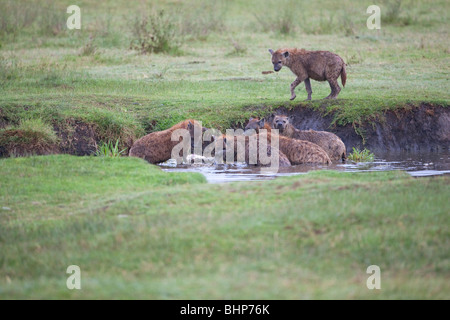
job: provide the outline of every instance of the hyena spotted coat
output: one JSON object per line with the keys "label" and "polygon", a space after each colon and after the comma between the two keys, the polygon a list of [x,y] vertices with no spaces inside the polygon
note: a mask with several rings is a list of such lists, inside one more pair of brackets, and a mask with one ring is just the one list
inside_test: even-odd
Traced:
{"label": "hyena spotted coat", "polygon": [[312,92],[310,79],[318,81],[328,81],[332,92],[325,99],[336,99],[341,89],[337,81],[338,77],[341,76],[342,85],[345,87],[347,75],[346,77],[345,63],[342,58],[336,54],[326,51],[309,51],[302,49],[297,49],[278,49],[277,51],[269,50],[272,55],[272,62],[274,66],[274,71],[279,72],[283,66],[288,67],[297,77],[290,87],[291,95],[290,100],[296,99],[295,89],[301,82],[305,82],[305,87],[308,94],[307,100],[311,100]]}
{"label": "hyena spotted coat", "polygon": [[[266,156],[271,157],[273,153],[276,157],[278,154],[278,167],[287,167],[291,166],[291,162],[289,160],[286,155],[284,155],[281,151],[276,149],[270,145],[270,140],[264,137],[267,141],[267,147]],[[259,154],[260,150],[260,138],[259,134],[256,138],[256,159],[257,163],[251,163],[257,166],[262,166],[264,167],[273,165],[273,163],[267,164],[262,164],[260,160]],[[251,142],[249,136],[244,136],[245,163],[250,164],[250,144]],[[238,161],[238,137],[234,136],[234,156],[233,161]],[[227,143],[227,135],[222,135],[221,139],[223,139],[223,160],[230,160],[226,159]]]}
{"label": "hyena spotted coat", "polygon": [[153,164],[160,163],[169,160],[171,157],[172,150],[180,141],[171,141],[171,137],[173,132],[178,129],[187,129],[191,135],[191,147],[194,139],[193,131],[196,126],[200,132],[205,131],[196,120],[189,119],[184,121],[183,121],[166,130],[151,133],[137,140],[130,149],[129,156],[132,156],[142,158]]}
{"label": "hyena spotted coat", "polygon": [[303,130],[299,130],[294,127],[291,122],[292,118],[293,117],[289,117],[281,115],[274,115],[272,123],[272,128],[278,129],[280,134],[287,137],[294,139],[303,140],[309,141],[316,144],[326,151],[329,156],[331,160],[346,160],[346,149],[345,145],[341,139],[336,135],[330,132],[325,131]]}
{"label": "hyena spotted coat", "polygon": [[[288,158],[292,165],[311,163],[331,164],[332,162],[327,153],[320,147],[312,142],[301,140],[292,139],[281,135],[279,135],[279,150]],[[266,129],[270,133],[269,136],[272,137],[272,128],[264,119],[260,120],[259,118],[251,118],[244,130],[254,129],[257,133],[261,129]]]}

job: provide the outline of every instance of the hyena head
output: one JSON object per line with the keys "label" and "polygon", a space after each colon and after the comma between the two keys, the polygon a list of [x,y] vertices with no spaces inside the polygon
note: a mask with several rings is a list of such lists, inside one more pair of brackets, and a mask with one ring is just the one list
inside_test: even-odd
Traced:
{"label": "hyena head", "polygon": [[286,60],[289,56],[289,52],[287,51],[281,52],[278,50],[274,52],[272,49],[269,49],[270,54],[271,52],[272,58],[272,62],[274,66],[274,71],[278,72],[279,71],[281,70],[282,66],[286,65]]}
{"label": "hyena head", "polygon": [[264,128],[265,123],[265,119],[260,120],[259,118],[250,118],[250,119],[244,130],[245,131],[253,129],[254,130],[259,133],[259,129]]}
{"label": "hyena head", "polygon": [[272,126],[274,129],[278,129],[281,134],[286,128],[288,126],[292,119],[292,117],[285,116],[279,115],[274,115]]}

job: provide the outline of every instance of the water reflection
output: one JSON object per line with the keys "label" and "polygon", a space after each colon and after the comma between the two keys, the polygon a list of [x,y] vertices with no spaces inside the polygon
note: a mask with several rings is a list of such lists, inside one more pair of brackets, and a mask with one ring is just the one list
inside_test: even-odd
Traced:
{"label": "water reflection", "polygon": [[270,180],[280,176],[287,176],[304,174],[312,170],[333,170],[347,172],[359,172],[382,171],[403,170],[407,172],[412,176],[417,177],[431,176],[435,175],[450,174],[450,152],[436,153],[417,153],[398,152],[392,153],[378,154],[374,162],[366,163],[335,163],[329,166],[321,165],[299,165],[286,168],[281,168],[277,174],[261,174],[260,168],[244,164],[222,165],[207,164],[195,165],[177,165],[172,160],[160,166],[166,171],[193,172],[202,173],[207,179],[209,183],[220,183],[240,181],[251,181]]}

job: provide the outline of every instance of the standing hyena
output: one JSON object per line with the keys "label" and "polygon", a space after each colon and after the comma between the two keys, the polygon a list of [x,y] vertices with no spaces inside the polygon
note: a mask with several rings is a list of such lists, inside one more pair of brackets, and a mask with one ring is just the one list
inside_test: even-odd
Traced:
{"label": "standing hyena", "polygon": [[331,93],[325,99],[335,99],[341,90],[337,80],[340,75],[342,84],[345,88],[346,76],[345,63],[341,57],[328,51],[309,51],[302,49],[279,49],[275,52],[271,49],[268,50],[272,55],[272,62],[274,66],[274,71],[278,72],[284,66],[288,67],[297,77],[290,87],[291,92],[291,96],[290,100],[294,100],[296,97],[294,90],[303,80],[305,83],[305,87],[308,94],[308,100],[311,100],[312,91],[310,82],[310,78],[319,81],[328,81],[331,88]]}

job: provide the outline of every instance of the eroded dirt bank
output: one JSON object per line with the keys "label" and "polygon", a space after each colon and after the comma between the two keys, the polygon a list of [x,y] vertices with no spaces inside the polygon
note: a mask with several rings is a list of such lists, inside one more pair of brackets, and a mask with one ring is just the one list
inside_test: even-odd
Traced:
{"label": "eroded dirt bank", "polygon": [[[335,124],[334,120],[336,115],[332,113],[325,114],[325,110],[316,110],[301,105],[289,110],[282,106],[274,111],[294,117],[294,125],[298,128],[304,130],[312,129],[330,131],[338,135],[343,141],[347,148],[347,153],[351,152],[353,147],[367,148],[374,152],[406,151],[415,152],[436,152],[450,150],[450,107],[438,106],[424,103],[419,106],[389,110],[369,121],[344,125]],[[14,146],[14,150],[9,150],[7,145],[0,145],[0,157],[5,157],[12,153],[17,155],[48,154],[48,149],[53,153],[63,153],[81,156],[94,154],[100,142],[108,139],[98,133],[95,125],[73,120],[52,124],[59,141],[57,146],[51,145],[51,148],[33,147],[33,143],[25,143],[22,149]],[[134,140],[131,136],[122,143],[127,150],[132,146]],[[7,127],[9,123],[7,118],[0,117],[0,129]]]}
{"label": "eroded dirt bank", "polygon": [[450,107],[434,106],[424,103],[418,107],[399,109],[392,111],[387,111],[381,116],[379,120],[362,123],[356,125],[348,124],[344,126],[332,125],[334,117],[333,113],[324,116],[322,112],[300,106],[290,110],[283,107],[276,109],[276,112],[294,116],[294,125],[301,130],[307,130],[309,129],[330,131],[338,135],[346,145],[348,153],[352,150],[352,147],[367,148],[374,152],[379,151],[410,151],[433,152],[450,149]]}

